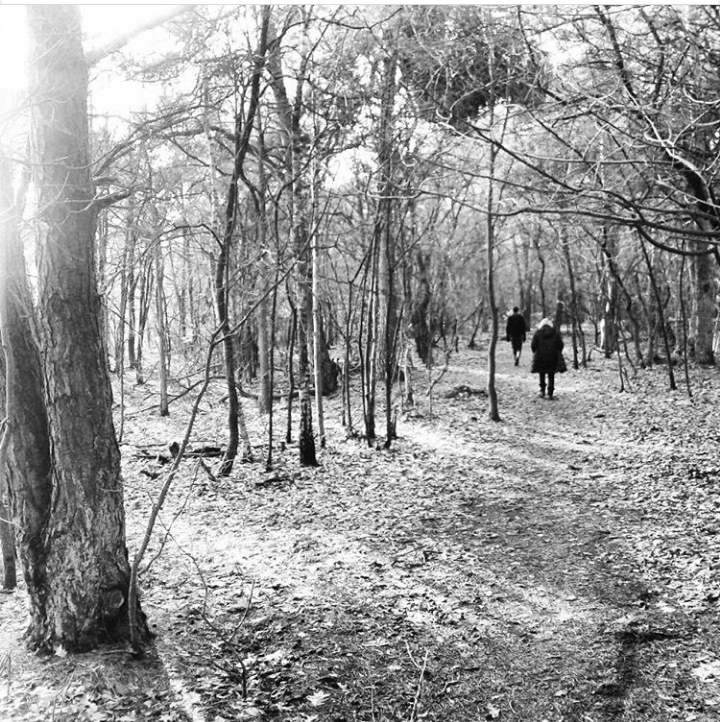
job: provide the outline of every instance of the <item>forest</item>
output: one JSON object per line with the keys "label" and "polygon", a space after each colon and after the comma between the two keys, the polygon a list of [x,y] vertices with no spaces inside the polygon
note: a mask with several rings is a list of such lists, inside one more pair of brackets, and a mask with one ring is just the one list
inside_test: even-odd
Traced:
{"label": "forest", "polygon": [[[515,720],[519,722],[710,721],[720,713],[720,546],[718,319],[720,206],[715,199],[720,137],[720,9],[710,5],[246,5],[0,6],[0,411],[0,718],[7,720],[213,722],[262,719],[295,722]],[[568,368],[539,396],[534,334],[545,318],[557,329]],[[517,361],[505,323],[516,306],[528,329]]]}

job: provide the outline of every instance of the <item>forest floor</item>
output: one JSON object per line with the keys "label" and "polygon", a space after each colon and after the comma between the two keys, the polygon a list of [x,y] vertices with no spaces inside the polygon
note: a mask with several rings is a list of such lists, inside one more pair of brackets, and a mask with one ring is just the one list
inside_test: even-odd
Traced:
{"label": "forest floor", "polygon": [[[720,452],[720,370],[692,369],[692,398],[685,389],[668,392],[667,368],[640,371],[621,393],[616,362],[595,357],[588,368],[558,376],[555,400],[539,399],[527,352],[518,368],[512,365],[508,345],[498,347],[499,423],[488,420],[484,390],[486,353],[462,349],[435,390],[432,416],[420,374],[416,380],[417,410],[398,419],[398,439],[387,452],[347,438],[339,424],[339,399],[327,400],[328,438],[317,468],[300,468],[295,445],[277,455],[275,471],[266,474],[263,462],[238,465],[232,477],[214,481],[193,459],[184,462],[153,536],[141,579],[144,608],[157,635],[156,644],[142,661],[114,648],[75,657],[38,658],[23,652],[24,592],[0,596],[0,719],[22,722],[39,720],[205,722],[276,719],[285,722],[471,722],[494,719],[522,722],[707,721],[720,717]],[[168,441],[180,440],[190,401],[175,401],[166,420],[146,410],[148,389],[129,388],[123,445],[130,549],[137,549],[164,470],[137,452],[166,453]],[[224,410],[219,387],[199,418],[197,444],[216,444],[223,439]],[[260,455],[265,426],[248,404],[248,421]]]}

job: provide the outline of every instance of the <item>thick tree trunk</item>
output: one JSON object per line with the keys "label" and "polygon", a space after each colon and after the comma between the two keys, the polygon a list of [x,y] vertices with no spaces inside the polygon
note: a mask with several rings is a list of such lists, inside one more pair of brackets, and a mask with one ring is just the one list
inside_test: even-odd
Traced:
{"label": "thick tree trunk", "polygon": [[695,357],[697,362],[704,365],[714,365],[715,361],[713,344],[716,307],[715,303],[717,266],[714,256],[709,252],[709,244],[697,242],[695,250],[700,251],[697,255],[693,256],[693,265],[695,288],[695,312],[694,319]]}
{"label": "thick tree trunk", "polygon": [[[427,260],[423,254],[422,250],[418,250],[416,257],[418,269],[418,286],[415,296],[413,312],[411,316],[412,332],[415,342],[415,346],[419,357],[428,369],[432,364],[432,333],[428,319],[432,298],[428,269],[430,259],[429,254]],[[475,333],[472,338],[474,342]]]}
{"label": "thick tree trunk", "polygon": [[311,394],[310,386],[312,377],[309,359],[309,329],[311,325],[311,313],[312,301],[310,293],[311,287],[307,258],[307,231],[302,220],[295,229],[296,250],[298,257],[296,280],[298,300],[297,329],[300,427],[298,440],[301,466],[316,466],[317,462],[313,426]]}
{"label": "thick tree trunk", "polygon": [[[113,426],[111,389],[104,344],[100,331],[100,309],[94,257],[95,210],[91,183],[87,118],[87,70],[82,50],[79,12],[75,6],[44,6],[27,6],[31,40],[31,76],[34,80],[31,122],[34,179],[36,184],[41,231],[38,243],[39,334],[42,345],[48,426],[50,433],[52,500],[44,530],[42,555],[26,574],[35,588],[32,640],[36,647],[47,650],[60,646],[69,651],[91,649],[103,640],[129,639],[127,604],[130,574],[125,538],[125,521],[119,451]],[[142,641],[149,634],[141,612],[134,638]]]}
{"label": "thick tree trunk", "polygon": [[0,549],[2,550],[3,574],[2,588],[5,590],[12,590],[16,588],[17,584],[17,573],[15,551],[15,540],[14,527],[11,520],[8,506],[3,498],[0,497]]}
{"label": "thick tree trunk", "polygon": [[45,534],[50,508],[52,490],[51,477],[50,441],[43,386],[43,375],[39,350],[36,344],[31,320],[34,312],[26,272],[22,244],[10,192],[10,175],[4,158],[0,157],[0,250],[2,254],[0,288],[2,292],[0,307],[0,321],[5,359],[5,416],[7,420],[0,470],[3,474],[9,500],[9,511],[18,529],[16,542],[30,600],[31,636],[41,641],[46,623],[46,598],[48,586],[46,567],[47,552]]}
{"label": "thick tree trunk", "polygon": [[[3,421],[0,430],[0,550],[2,554],[3,566],[3,576],[2,589],[11,590],[16,587],[17,581],[15,533],[9,506],[9,490],[7,466],[10,437],[7,422],[6,396],[7,382],[5,357],[4,352],[0,352],[0,417]],[[6,235],[0,231],[0,245],[8,240]],[[7,181],[4,173],[0,170],[0,184]],[[0,287],[5,287],[8,279],[0,277]],[[2,324],[3,312],[0,310],[0,328]],[[0,215],[4,212],[0,207]],[[0,218],[0,224],[4,220]]]}

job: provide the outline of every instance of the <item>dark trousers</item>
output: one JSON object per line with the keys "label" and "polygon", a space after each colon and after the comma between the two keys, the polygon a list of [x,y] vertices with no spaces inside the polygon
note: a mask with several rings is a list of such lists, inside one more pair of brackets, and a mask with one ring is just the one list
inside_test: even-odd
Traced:
{"label": "dark trousers", "polygon": [[522,337],[511,336],[510,339],[514,357],[517,359],[520,357],[522,349],[523,341]]}
{"label": "dark trousers", "polygon": [[549,395],[552,396],[554,392],[554,383],[555,373],[549,373],[539,372],[540,381],[540,385],[541,391],[544,394],[546,387],[546,375],[547,377],[547,390]]}

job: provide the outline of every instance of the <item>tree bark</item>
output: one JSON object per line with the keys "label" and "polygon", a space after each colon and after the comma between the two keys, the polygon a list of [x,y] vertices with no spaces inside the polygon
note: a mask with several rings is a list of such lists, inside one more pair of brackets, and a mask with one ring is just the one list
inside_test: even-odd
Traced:
{"label": "tree bark", "polygon": [[[267,245],[269,236],[266,198],[268,190],[267,174],[265,168],[266,157],[263,133],[260,128],[258,143],[259,162],[258,167],[259,183],[256,191],[257,205],[256,221],[257,227],[257,247],[262,254],[259,260],[260,292],[261,296],[258,306],[258,346],[259,368],[258,411],[264,415],[271,415],[273,387],[272,378],[272,361],[275,332],[275,314],[270,312],[270,303],[268,295],[270,272],[272,261]],[[276,300],[277,288],[275,286],[271,297]],[[272,434],[269,438],[269,454],[272,449]]]}
{"label": "tree bark", "polygon": [[[258,47],[255,53],[249,103],[244,116],[240,109],[236,110],[234,141],[233,168],[227,192],[223,231],[220,240],[220,250],[215,269],[215,295],[218,319],[223,337],[224,364],[228,396],[228,441],[219,474],[225,476],[230,475],[239,447],[240,433],[244,423],[235,375],[237,365],[236,361],[235,334],[231,329],[229,313],[229,268],[239,210],[238,185],[244,174],[244,167],[260,95],[260,78],[265,62],[268,34],[269,11],[266,7],[263,11]],[[243,457],[251,461],[252,455],[250,445],[244,442]],[[242,438],[247,439],[246,430]]]}
{"label": "tree bark", "polygon": [[166,324],[167,311],[164,290],[164,261],[161,238],[156,238],[154,252],[155,268],[155,301],[156,329],[158,337],[159,385],[159,413],[161,417],[169,416],[168,383],[168,368],[169,364],[168,343],[168,336]]}
{"label": "tree bark", "polygon": [[314,235],[312,245],[312,279],[313,302],[312,309],[313,331],[314,375],[317,425],[320,447],[324,449],[326,445],[324,418],[323,396],[324,390],[323,367],[323,358],[324,336],[322,326],[321,309],[319,301],[320,253],[318,246],[317,235]]}
{"label": "tree bark", "polygon": [[125,365],[125,347],[126,329],[128,310],[132,303],[130,296],[130,290],[133,284],[135,247],[137,239],[137,232],[132,207],[127,213],[126,219],[125,240],[120,271],[121,276],[120,283],[120,293],[114,357],[116,374],[120,376],[124,373]]}
{"label": "tree bark", "polygon": [[618,289],[615,275],[610,267],[614,262],[617,244],[616,239],[617,229],[605,225],[602,230],[603,268],[603,289],[604,305],[602,321],[602,330],[601,345],[605,358],[610,358],[617,349]]}
{"label": "tree bark", "polygon": [[[677,389],[671,358],[672,352],[668,338],[665,321],[664,306],[658,285],[655,276],[653,265],[646,246],[645,239],[641,235],[640,242],[643,255],[648,270],[649,278],[657,308],[657,312],[658,326],[661,330],[666,354],[669,384],[672,391]],[[649,336],[652,342],[654,339],[654,332]]]}
{"label": "tree bark", "polygon": [[31,634],[38,635],[45,625],[45,601],[48,583],[45,565],[47,554],[45,538],[52,491],[49,429],[43,389],[43,374],[39,349],[36,344],[32,320],[34,314],[17,218],[10,191],[10,175],[5,159],[0,156],[0,250],[2,254],[0,289],[0,322],[5,360],[5,406],[6,428],[2,448],[4,459],[0,459],[0,468],[8,494],[10,514],[18,529],[16,542],[30,600]]}
{"label": "tree bark", "polygon": [[299,461],[302,466],[318,466],[317,462],[312,419],[312,407],[310,386],[311,380],[309,345],[312,316],[311,274],[309,236],[308,182],[306,178],[307,140],[300,123],[303,106],[301,102],[304,79],[301,75],[297,80],[296,102],[291,105],[285,84],[283,71],[275,29],[270,22],[270,41],[273,49],[268,56],[268,67],[271,77],[271,84],[277,105],[278,117],[288,139],[286,166],[290,176],[292,241],[296,262],[295,280],[296,284],[298,370],[298,381],[300,422],[299,439]]}
{"label": "tree bark", "polygon": [[[486,225],[486,257],[487,261],[486,278],[489,310],[491,323],[490,338],[488,353],[488,380],[489,418],[493,421],[500,421],[497,391],[496,386],[496,350],[499,334],[499,316],[497,302],[495,295],[495,271],[494,267],[495,245],[495,225],[496,221],[495,208],[495,188],[496,160],[498,152],[494,145],[488,147],[489,158]],[[491,104],[491,118],[495,117],[494,112]]]}
{"label": "tree bark", "polygon": [[[7,465],[10,436],[7,423],[6,392],[7,386],[6,365],[4,352],[0,352],[0,417],[2,421],[0,428],[0,550],[2,554],[3,568],[3,576],[2,589],[7,590],[15,589],[17,582],[16,549],[14,525],[11,517],[9,505],[10,501]],[[0,243],[4,243],[7,239],[5,234],[0,231]],[[0,283],[4,287],[8,278],[0,278]],[[1,329],[3,312],[0,310],[0,327]],[[6,181],[4,174],[0,179],[0,184]],[[0,206],[0,215],[3,212]]]}
{"label": "tree bark", "polygon": [[[578,357],[578,341],[582,333],[578,319],[578,309],[577,294],[574,269],[568,241],[564,232],[560,233],[560,241],[565,259],[568,279],[570,290],[570,308],[571,336],[573,355],[573,367],[577,370],[580,365]],[[583,344],[582,366],[586,366],[586,361]]]}
{"label": "tree bark", "polygon": [[714,322],[716,310],[715,297],[716,293],[715,286],[717,266],[714,256],[710,252],[709,244],[699,242],[694,245],[699,253],[693,257],[693,271],[695,286],[694,304],[695,308],[694,321],[695,355],[697,363],[705,365],[715,365],[715,360],[713,344],[714,334]]}
{"label": "tree bark", "polygon": [[[33,173],[37,191],[40,229],[38,245],[38,312],[50,446],[52,504],[43,506],[46,516],[42,555],[28,571],[36,590],[31,640],[34,647],[47,651],[61,646],[68,651],[88,650],[104,640],[129,639],[128,608],[130,570],[125,542],[125,520],[119,450],[113,426],[111,388],[100,322],[101,311],[95,267],[95,209],[90,171],[87,101],[87,69],[82,49],[79,12],[76,6],[27,6],[31,43]],[[133,636],[142,642],[149,634],[142,612]]]}

